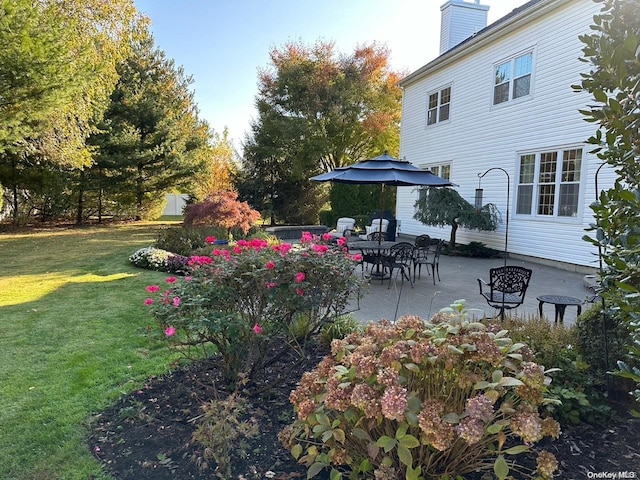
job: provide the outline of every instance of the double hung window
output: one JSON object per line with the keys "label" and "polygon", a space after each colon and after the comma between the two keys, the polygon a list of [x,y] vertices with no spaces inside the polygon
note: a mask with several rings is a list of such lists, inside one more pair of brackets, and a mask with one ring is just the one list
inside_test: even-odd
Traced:
{"label": "double hung window", "polygon": [[533,153],[520,154],[519,164],[516,213],[522,215],[553,217],[578,217],[580,185],[582,170],[582,147],[572,149],[550,150]]}
{"label": "double hung window", "polygon": [[448,120],[450,116],[451,92],[451,87],[449,86],[428,94],[428,97],[427,125],[431,125]]}
{"label": "double hung window", "polygon": [[493,104],[495,105],[513,100],[529,95],[531,91],[533,56],[533,52],[528,52],[498,64],[494,68]]}

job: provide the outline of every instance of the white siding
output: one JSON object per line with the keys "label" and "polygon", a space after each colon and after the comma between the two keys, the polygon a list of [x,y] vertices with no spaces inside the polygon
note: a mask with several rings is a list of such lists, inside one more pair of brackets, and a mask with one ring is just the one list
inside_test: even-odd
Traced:
{"label": "white siding", "polygon": [[[458,192],[472,204],[478,183],[477,175],[492,167],[503,167],[510,175],[510,201],[509,252],[587,266],[595,266],[595,250],[583,240],[584,230],[593,220],[589,205],[594,201],[594,173],[600,163],[584,144],[579,209],[577,218],[557,219],[515,215],[518,155],[522,151],[581,146],[594,132],[594,125],[586,122],[578,111],[589,103],[589,94],[572,92],[571,85],[580,82],[580,72],[588,70],[589,65],[578,61],[583,47],[577,36],[586,33],[599,6],[589,1],[575,0],[470,54],[457,62],[434,71],[422,79],[406,86],[403,101],[400,156],[417,165],[451,162],[451,180],[459,185]],[[493,106],[493,65],[514,55],[532,49],[534,53],[530,96]],[[427,227],[413,219],[416,189],[398,188],[397,218],[401,220],[403,234],[415,235],[427,233],[449,239],[449,228]],[[449,83],[452,87],[450,121],[426,127],[427,93]],[[483,178],[484,202],[496,203],[504,219],[506,209],[506,174],[493,170]],[[458,229],[457,242],[480,241],[500,250],[504,247],[504,222],[496,232],[481,232]],[[600,186],[607,186],[612,175],[600,175]]]}

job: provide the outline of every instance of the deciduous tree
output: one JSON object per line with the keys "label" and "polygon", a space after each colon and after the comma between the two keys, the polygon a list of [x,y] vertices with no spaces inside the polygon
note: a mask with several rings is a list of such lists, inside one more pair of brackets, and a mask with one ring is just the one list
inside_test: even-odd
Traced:
{"label": "deciduous tree", "polygon": [[[308,182],[310,176],[372,156],[379,155],[383,150],[398,151],[401,91],[396,84],[400,75],[389,68],[389,50],[374,44],[357,47],[352,55],[338,55],[332,42],[319,42],[311,46],[291,42],[270,52],[270,65],[259,72],[259,93],[256,99],[258,115],[244,149],[245,168],[244,179],[254,187],[256,205],[271,205],[275,210],[275,215],[287,221],[292,220],[279,208],[297,204],[296,214],[309,205],[308,211],[317,213],[326,198],[323,188]],[[260,186],[259,179],[270,179]],[[282,199],[282,205],[278,205],[278,199]]]}

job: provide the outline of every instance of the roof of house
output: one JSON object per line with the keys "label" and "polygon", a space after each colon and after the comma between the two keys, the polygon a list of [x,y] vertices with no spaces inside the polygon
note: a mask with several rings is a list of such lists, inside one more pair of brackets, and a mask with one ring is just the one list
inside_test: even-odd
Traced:
{"label": "roof of house", "polygon": [[530,0],[476,33],[401,80],[398,85],[404,87],[416,81],[438,69],[447,65],[463,56],[493,40],[514,30],[524,23],[529,22],[534,19],[573,0]]}

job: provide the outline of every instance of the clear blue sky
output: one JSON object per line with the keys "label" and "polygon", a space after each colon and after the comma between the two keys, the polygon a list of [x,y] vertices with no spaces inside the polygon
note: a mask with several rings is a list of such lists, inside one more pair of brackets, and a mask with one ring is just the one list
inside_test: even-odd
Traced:
{"label": "clear blue sky", "polygon": [[[440,7],[446,0],[397,0],[393,2],[375,0],[135,0],[136,7],[151,19],[156,45],[194,78],[193,89],[201,116],[215,131],[220,132],[227,126],[237,147],[249,129],[250,120],[255,117],[254,100],[257,93],[257,70],[269,66],[268,52],[274,47],[280,47],[288,41],[301,41],[310,45],[320,39],[335,42],[337,51],[350,55],[357,45],[374,42],[385,45],[390,49],[392,68],[410,73],[432,60],[439,54]],[[491,23],[527,1],[525,0],[482,0],[481,4],[490,5],[487,22]]]}

